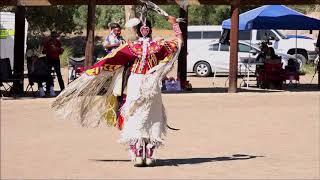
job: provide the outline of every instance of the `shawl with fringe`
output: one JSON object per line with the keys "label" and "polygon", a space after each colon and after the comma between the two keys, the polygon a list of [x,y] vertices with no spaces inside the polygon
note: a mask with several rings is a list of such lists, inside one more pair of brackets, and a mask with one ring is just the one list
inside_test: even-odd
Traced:
{"label": "shawl with fringe", "polygon": [[[111,65],[111,67],[99,69],[95,68],[88,69],[85,73],[68,85],[66,89],[59,94],[54,101],[51,106],[57,115],[63,118],[63,119],[78,120],[82,126],[89,127],[96,127],[106,120],[107,106],[111,98],[116,82],[117,76],[123,72],[123,66],[117,65]],[[126,116],[131,113],[133,113],[135,109],[143,103],[152,99],[157,94],[162,92],[156,89],[158,85],[162,86],[162,80],[167,73],[171,70],[179,55],[181,47],[181,42],[178,38],[177,49],[170,54],[156,66],[151,69],[146,73],[141,87],[140,94],[141,94],[140,98],[125,111],[123,115]],[[105,57],[104,59],[114,55],[112,54]]]}

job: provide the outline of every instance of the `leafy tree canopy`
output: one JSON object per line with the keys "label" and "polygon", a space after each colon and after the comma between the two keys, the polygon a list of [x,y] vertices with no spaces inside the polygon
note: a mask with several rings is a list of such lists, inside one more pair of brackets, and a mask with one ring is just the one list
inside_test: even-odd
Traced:
{"label": "leafy tree canopy", "polygon": [[[87,6],[81,5],[83,6],[59,6],[37,7],[26,7],[26,17],[29,23],[29,33],[36,35],[41,35],[45,32],[54,30],[63,33],[79,32],[86,28],[87,20]],[[199,5],[200,6],[189,6],[188,11],[189,14],[188,19],[189,25],[220,25],[222,21],[230,17],[230,6]],[[123,26],[125,22],[125,10],[124,6],[108,5],[96,5],[96,29],[104,29],[108,28],[108,24],[112,22],[118,22]],[[161,17],[156,12],[150,11],[148,13],[148,19],[150,19],[153,25],[153,27],[161,29],[167,29],[171,28],[169,23],[166,22],[165,18]],[[162,5],[160,7],[170,14],[179,17],[179,7],[175,5]],[[303,13],[305,13],[319,9],[319,6],[305,5],[301,6],[289,6]],[[7,11],[14,12],[16,8],[8,6],[1,6],[0,11]],[[241,13],[257,7],[258,6],[247,6],[241,9]],[[136,15],[139,16],[139,7],[138,5]]]}

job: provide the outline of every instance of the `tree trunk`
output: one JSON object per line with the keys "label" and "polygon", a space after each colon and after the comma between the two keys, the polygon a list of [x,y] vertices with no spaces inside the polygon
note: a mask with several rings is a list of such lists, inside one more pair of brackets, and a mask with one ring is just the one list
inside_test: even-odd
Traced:
{"label": "tree trunk", "polygon": [[94,40],[95,34],[94,36],[95,26],[95,20],[96,4],[96,0],[90,0],[89,4],[88,5],[87,25],[87,39],[85,53],[85,67],[88,68],[93,65],[94,47],[95,47],[94,44],[95,44]]}
{"label": "tree trunk", "polygon": [[130,18],[136,17],[135,13],[136,9],[135,5],[125,5],[125,23],[127,23]]}

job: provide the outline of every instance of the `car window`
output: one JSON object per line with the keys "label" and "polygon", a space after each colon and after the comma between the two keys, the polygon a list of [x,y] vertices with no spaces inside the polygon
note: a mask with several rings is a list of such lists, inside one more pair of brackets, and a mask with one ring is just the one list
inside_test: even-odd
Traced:
{"label": "car window", "polygon": [[277,38],[276,33],[275,35],[272,31],[268,30],[257,30],[257,40],[267,40],[267,37],[273,37],[273,39],[276,39]]}
{"label": "car window", "polygon": [[250,40],[251,39],[250,36],[251,35],[250,31],[239,31],[239,40]]}
{"label": "car window", "polygon": [[277,37],[275,33],[271,31],[270,32],[269,36],[273,38],[273,39],[277,39]]}
{"label": "car window", "polygon": [[223,44],[221,44],[220,47],[220,51],[229,51],[229,45]]}
{"label": "car window", "polygon": [[277,32],[275,33],[277,34],[283,39],[288,39],[288,37],[284,35],[280,32],[279,31],[274,29],[273,31]]}
{"label": "car window", "polygon": [[218,51],[219,47],[219,44],[212,44],[210,45],[209,46],[209,50],[212,51]]}
{"label": "car window", "polygon": [[221,31],[203,31],[203,39],[219,39],[221,35]]}
{"label": "car window", "polygon": [[188,32],[188,39],[201,39],[202,37],[201,33],[202,35],[202,32],[200,31],[195,31],[193,32]]}
{"label": "car window", "polygon": [[250,46],[243,44],[239,43],[238,46],[238,51],[241,52],[250,52],[251,48],[250,50]]}

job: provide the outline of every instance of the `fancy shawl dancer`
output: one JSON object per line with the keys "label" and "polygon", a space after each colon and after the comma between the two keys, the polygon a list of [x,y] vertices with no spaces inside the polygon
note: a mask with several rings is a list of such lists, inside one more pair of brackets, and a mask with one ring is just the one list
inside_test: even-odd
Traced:
{"label": "fancy shawl dancer", "polygon": [[[124,119],[124,124],[120,125],[122,130],[119,142],[126,144],[129,148],[135,166],[149,166],[154,163],[153,154],[154,150],[163,143],[163,137],[166,133],[167,124],[166,121],[166,116],[161,97],[161,81],[166,74],[171,70],[175,61],[177,60],[182,43],[182,34],[176,18],[172,16],[169,16],[154,4],[148,1],[147,6],[152,8],[156,7],[157,12],[162,13],[172,25],[176,38],[170,41],[161,40],[157,41],[152,40],[151,35],[152,31],[150,22],[146,20],[146,17],[141,18],[139,23],[135,28],[138,36],[138,40],[124,44],[95,64],[80,77],[71,83],[56,99],[52,104],[52,108],[59,114],[66,118],[79,120],[83,126],[98,126],[102,122],[106,121],[108,125],[120,124],[119,119]],[[124,103],[120,105],[120,115],[116,112],[117,100],[115,97],[119,95],[118,80],[122,78],[123,70],[129,63],[131,73],[128,79],[126,89],[127,95]],[[120,95],[124,88],[121,88]]]}

